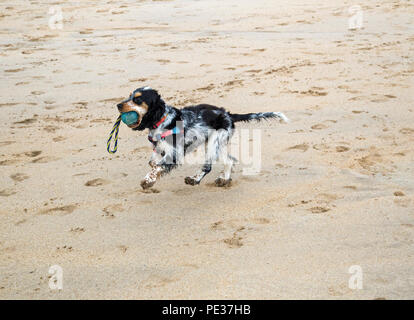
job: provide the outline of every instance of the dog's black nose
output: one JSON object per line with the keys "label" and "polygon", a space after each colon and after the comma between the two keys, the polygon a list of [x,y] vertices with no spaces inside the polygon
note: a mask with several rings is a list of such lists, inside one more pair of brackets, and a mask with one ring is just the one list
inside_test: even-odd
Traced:
{"label": "dog's black nose", "polygon": [[118,106],[117,107],[120,112],[121,110],[123,106],[123,105],[124,104],[120,103],[116,105]]}

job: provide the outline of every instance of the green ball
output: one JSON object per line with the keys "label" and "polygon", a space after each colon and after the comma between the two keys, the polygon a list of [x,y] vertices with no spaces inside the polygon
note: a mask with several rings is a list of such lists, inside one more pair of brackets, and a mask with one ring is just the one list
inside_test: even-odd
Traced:
{"label": "green ball", "polygon": [[121,120],[127,125],[132,125],[137,123],[139,118],[137,113],[133,111],[128,112],[124,113],[121,116]]}

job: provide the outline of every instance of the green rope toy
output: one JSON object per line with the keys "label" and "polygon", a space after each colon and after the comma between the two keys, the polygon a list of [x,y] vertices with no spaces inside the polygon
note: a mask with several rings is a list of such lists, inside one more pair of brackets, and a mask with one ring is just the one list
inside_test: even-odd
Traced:
{"label": "green rope toy", "polygon": [[[119,128],[121,120],[121,115],[120,115],[114,125],[111,131],[109,138],[107,142],[107,151],[111,154],[112,154],[116,153],[117,149],[118,140],[118,136]],[[112,139],[114,132],[115,134],[114,141],[114,146],[112,150],[111,149],[111,139]]]}

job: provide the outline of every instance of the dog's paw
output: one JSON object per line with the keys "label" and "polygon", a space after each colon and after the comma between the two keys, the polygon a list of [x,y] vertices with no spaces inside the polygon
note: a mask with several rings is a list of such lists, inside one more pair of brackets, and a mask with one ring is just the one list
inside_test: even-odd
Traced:
{"label": "dog's paw", "polygon": [[186,184],[194,186],[194,185],[198,185],[199,183],[199,181],[198,181],[192,177],[189,177],[189,176],[185,178],[185,182]]}
{"label": "dog's paw", "polygon": [[155,181],[150,181],[145,179],[143,180],[142,180],[140,184],[141,186],[144,190],[147,189],[151,188],[155,183]]}
{"label": "dog's paw", "polygon": [[218,187],[229,187],[231,184],[232,179],[229,179],[227,180],[223,178],[220,177],[215,180],[215,185]]}

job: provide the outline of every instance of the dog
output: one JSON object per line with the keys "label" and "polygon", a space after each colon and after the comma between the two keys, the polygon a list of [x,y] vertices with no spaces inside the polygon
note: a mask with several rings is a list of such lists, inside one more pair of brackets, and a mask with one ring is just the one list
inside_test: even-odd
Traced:
{"label": "dog", "polygon": [[234,131],[236,122],[269,119],[273,118],[286,122],[290,121],[282,112],[273,112],[238,114],[231,113],[222,108],[207,104],[200,104],[179,109],[166,104],[156,90],[149,87],[141,87],[132,92],[128,98],[116,105],[122,117],[124,113],[136,112],[134,123],[126,123],[131,129],[142,131],[149,128],[148,140],[153,144],[154,150],[149,163],[151,169],[141,182],[141,188],[146,189],[151,188],[162,175],[168,173],[182,163],[184,156],[204,143],[206,148],[205,161],[200,171],[193,176],[185,177],[185,183],[194,186],[200,184],[201,180],[211,171],[213,162],[221,159],[224,163],[224,171],[215,181],[216,186],[222,187],[230,185],[232,168],[236,159],[227,153],[227,146]]}

